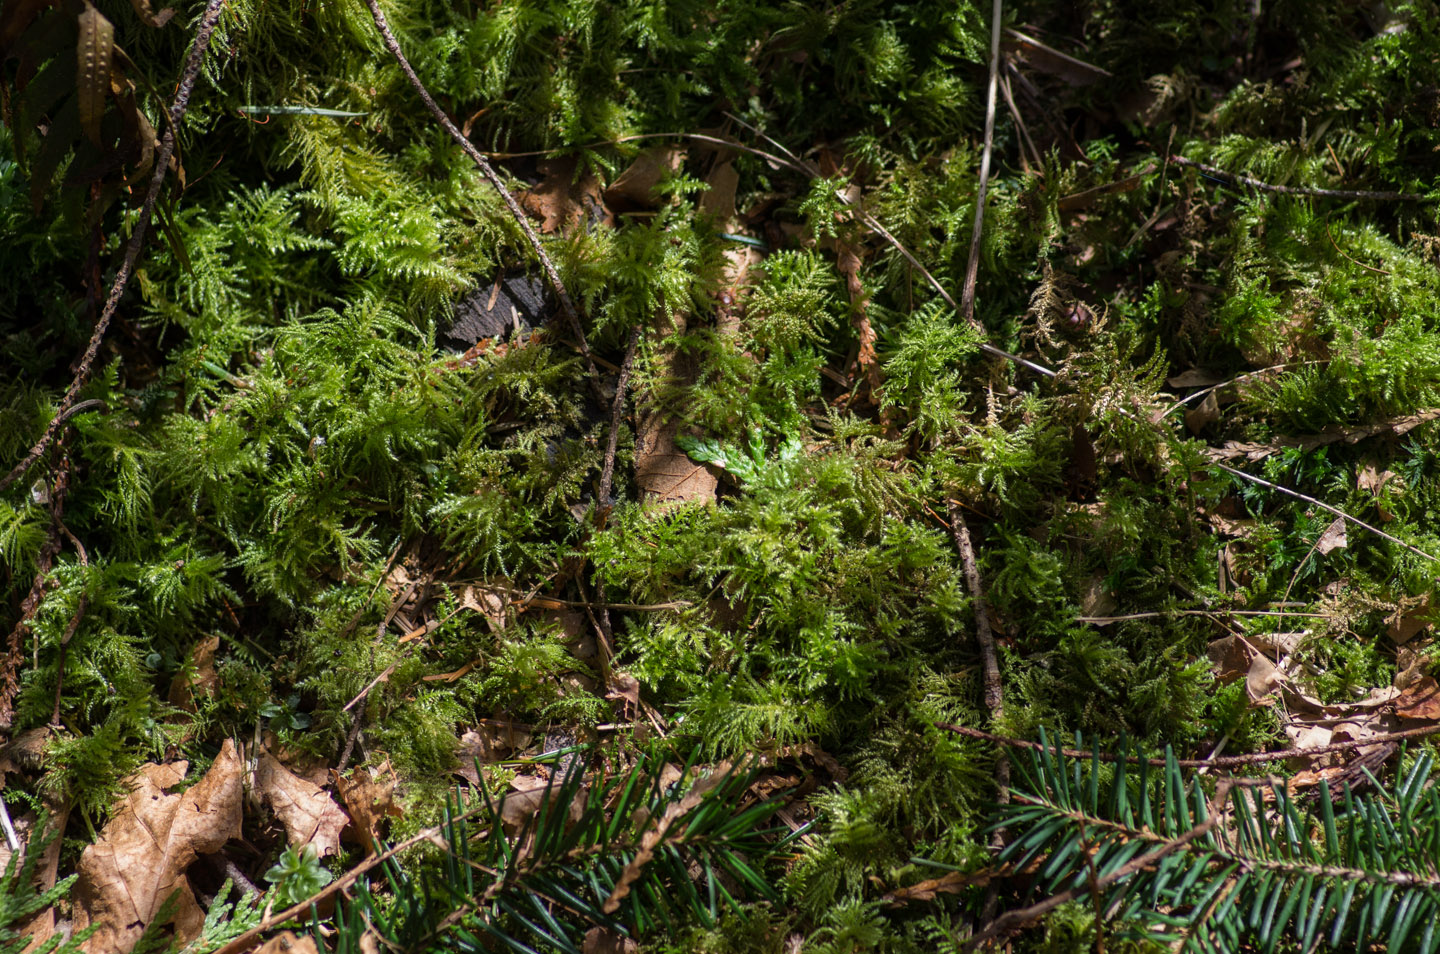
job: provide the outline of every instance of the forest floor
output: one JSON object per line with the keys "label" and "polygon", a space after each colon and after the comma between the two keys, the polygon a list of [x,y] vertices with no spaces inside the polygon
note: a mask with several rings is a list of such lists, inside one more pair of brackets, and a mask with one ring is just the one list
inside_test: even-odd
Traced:
{"label": "forest floor", "polygon": [[995,942],[1017,950],[1310,950],[1315,943],[1438,946],[1440,801],[1427,786],[1440,706],[1434,667],[1440,534],[1440,12],[1433,3],[1023,2],[989,8],[943,0],[811,4],[392,0],[279,6],[253,0],[48,6],[22,0],[0,7],[0,470],[0,771],[6,838],[0,949],[19,952],[29,936],[90,954],[409,950],[824,952],[960,950]]}

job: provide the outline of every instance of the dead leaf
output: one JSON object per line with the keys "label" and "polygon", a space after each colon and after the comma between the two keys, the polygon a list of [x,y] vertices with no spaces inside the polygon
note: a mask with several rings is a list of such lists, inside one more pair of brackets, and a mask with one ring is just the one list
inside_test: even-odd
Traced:
{"label": "dead leaf", "polygon": [[1184,417],[1187,429],[1192,433],[1198,433],[1210,424],[1219,419],[1220,415],[1217,393],[1211,390],[1198,405],[1186,411]]}
{"label": "dead leaf", "polygon": [[604,192],[604,199],[607,205],[618,212],[654,208],[658,202],[653,190],[661,181],[679,170],[685,158],[685,151],[675,146],[661,146],[645,150],[639,154],[631,164]]}
{"label": "dead leaf", "polygon": [[294,847],[312,845],[320,857],[339,853],[340,832],[351,820],[323,789],[293,773],[266,749],[262,749],[256,765],[254,789],[286,829],[288,843]]}
{"label": "dead leaf", "polygon": [[346,831],[352,835],[352,840],[365,846],[367,855],[375,853],[375,847],[381,835],[380,827],[386,818],[404,816],[404,810],[394,803],[394,792],[397,781],[388,763],[374,773],[364,769],[358,769],[348,779],[332,771],[331,776],[339,797],[351,819],[351,825]]}
{"label": "dead leaf", "polygon": [[507,627],[506,610],[506,601],[502,596],[489,590],[473,586],[465,586],[460,602],[460,608],[479,613],[483,616],[491,632],[499,632]]}
{"label": "dead leaf", "polygon": [[98,841],[85,849],[78,866],[74,891],[74,928],[77,932],[94,923],[99,929],[82,945],[86,954],[127,954],[166,899],[178,891],[178,902],[171,920],[181,947],[199,935],[205,918],[184,872],[198,857],[220,851],[231,838],[240,838],[242,815],[242,762],[232,741],[227,740],[205,777],[181,795],[166,792],[184,779],[189,763],[148,764],[128,780],[130,791],[105,826]]}
{"label": "dead leaf", "polygon": [[460,738],[456,753],[459,764],[453,773],[466,779],[473,785],[478,786],[479,782],[474,763],[487,764],[523,750],[532,743],[532,726],[504,720],[482,720],[475,728],[466,730]]}
{"label": "dead leaf", "polygon": [[1080,603],[1083,615],[1087,617],[1109,617],[1117,608],[1118,604],[1113,594],[1105,585],[1105,577],[1100,574],[1094,574],[1086,582]]}
{"label": "dead leaf", "polygon": [[169,702],[191,712],[196,711],[195,701],[197,697],[207,697],[213,694],[220,682],[215,666],[215,656],[220,644],[219,636],[211,636],[196,643],[189,653],[185,666],[172,682],[169,692]]}
{"label": "dead leaf", "polygon": [[282,931],[257,949],[256,954],[319,954],[314,938],[309,934],[298,936],[290,931]]}
{"label": "dead leaf", "polygon": [[1222,383],[1226,378],[1202,369],[1192,368],[1167,379],[1167,385],[1173,388],[1207,387]]}
{"label": "dead leaf", "polygon": [[596,926],[587,931],[582,943],[582,954],[633,954],[639,950],[637,943],[633,939],[621,935],[612,929]]}
{"label": "dead leaf", "polygon": [[1252,654],[1247,645],[1242,639],[1232,635],[1215,640],[1208,644],[1207,653],[1217,678],[1222,682],[1227,682],[1248,674]]}
{"label": "dead leaf", "polygon": [[640,695],[641,687],[637,677],[624,673],[614,673],[609,686],[605,698],[617,701],[624,700],[637,707],[640,703]]}
{"label": "dead leaf", "polygon": [[1327,555],[1336,549],[1345,548],[1348,542],[1346,529],[1347,525],[1346,520],[1337,517],[1324,532],[1316,543],[1316,548],[1320,554]]}
{"label": "dead leaf", "polygon": [[1007,27],[1004,48],[1008,51],[1015,51],[1023,58],[1025,63],[1042,72],[1052,75],[1077,88],[1092,85],[1104,79],[1111,78],[1113,74],[1106,70],[1058,51],[1040,41]]}
{"label": "dead leaf", "polygon": [[1389,621],[1387,631],[1393,641],[1399,644],[1407,643],[1419,633],[1433,628],[1431,597],[1428,593],[1418,597],[1409,597],[1401,599]]}
{"label": "dead leaf", "polygon": [[[553,802],[558,797],[561,786],[558,780],[553,782],[537,776],[516,775],[511,782],[502,804],[500,814],[503,827],[511,835],[517,834],[531,817],[535,816],[547,799]],[[579,797],[569,808],[570,820],[576,820],[583,808]]]}
{"label": "dead leaf", "polygon": [[975,873],[950,872],[938,878],[925,880],[913,885],[899,888],[883,896],[884,900],[895,906],[914,901],[931,901],[941,894],[958,894],[970,887],[987,884],[994,876],[993,872],[983,871]]}
{"label": "dead leaf", "polygon": [[1257,654],[1251,659],[1246,678],[1246,686],[1247,694],[1252,702],[1258,702],[1270,695],[1285,679],[1273,662],[1263,655]]}
{"label": "dead leaf", "polygon": [[0,750],[0,789],[4,789],[7,775],[18,770],[37,771],[43,767],[44,751],[52,732],[47,726],[23,731]]}
{"label": "dead leaf", "polygon": [[731,161],[725,161],[716,165],[705,179],[709,188],[699,199],[699,210],[702,215],[711,217],[718,223],[722,225],[730,221],[736,214],[735,201],[739,179],[739,175]]}
{"label": "dead leaf", "polygon": [[588,171],[576,178],[577,161],[575,157],[542,160],[536,165],[543,176],[542,181],[519,195],[519,202],[525,210],[541,219],[541,232],[548,234],[558,232],[568,234],[583,223],[588,226],[603,224],[613,226],[613,217],[601,197],[598,178]]}
{"label": "dead leaf", "polygon": [[1214,448],[1206,453],[1213,460],[1223,460],[1243,457],[1252,462],[1290,447],[1308,451],[1335,443],[1353,444],[1375,436],[1402,436],[1421,424],[1440,418],[1440,408],[1433,408],[1416,414],[1400,416],[1352,428],[1328,428],[1317,434],[1295,437],[1285,436],[1267,444],[1230,442],[1219,448]]}
{"label": "dead leaf", "polygon": [[1403,690],[1394,700],[1397,715],[1403,718],[1433,722],[1440,719],[1440,686],[1434,678],[1428,675],[1422,675]]}
{"label": "dead leaf", "polygon": [[643,415],[636,437],[635,458],[636,482],[648,500],[661,503],[713,502],[719,481],[706,465],[697,463],[675,446],[676,422],[660,413]]}

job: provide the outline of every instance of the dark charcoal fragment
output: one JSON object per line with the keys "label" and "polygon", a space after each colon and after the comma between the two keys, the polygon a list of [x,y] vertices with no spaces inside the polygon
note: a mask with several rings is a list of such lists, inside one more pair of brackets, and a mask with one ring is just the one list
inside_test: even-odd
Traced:
{"label": "dark charcoal fragment", "polygon": [[482,339],[491,338],[504,339],[515,331],[515,317],[518,313],[520,331],[525,333],[542,324],[551,310],[551,294],[542,277],[513,271],[481,285],[456,302],[451,322],[442,332],[441,338],[456,350],[463,351]]}

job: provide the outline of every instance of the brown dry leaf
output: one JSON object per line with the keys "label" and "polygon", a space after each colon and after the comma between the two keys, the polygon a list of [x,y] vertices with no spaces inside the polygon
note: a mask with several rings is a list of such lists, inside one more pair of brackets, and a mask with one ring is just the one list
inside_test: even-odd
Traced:
{"label": "brown dry leaf", "polygon": [[1105,577],[1098,573],[1091,576],[1086,582],[1080,603],[1082,614],[1087,617],[1108,617],[1117,609],[1118,604],[1113,594],[1105,585]]}
{"label": "brown dry leaf", "polygon": [[1277,687],[1287,680],[1271,660],[1261,654],[1255,654],[1250,661],[1246,678],[1246,686],[1247,694],[1252,702],[1258,702],[1270,695]]}
{"label": "brown dry leaf", "polygon": [[672,146],[659,146],[641,152],[631,164],[604,192],[605,203],[617,211],[630,211],[637,209],[654,208],[658,202],[653,190],[663,179],[678,171],[685,158],[685,150]]}
{"label": "brown dry leaf", "polygon": [[267,749],[262,749],[256,766],[254,789],[286,829],[288,843],[294,847],[312,845],[320,857],[339,853],[340,833],[351,820],[323,789],[290,771]]}
{"label": "brown dry leaf", "polygon": [[869,295],[860,276],[862,262],[854,247],[848,243],[836,240],[837,267],[845,279],[850,302],[851,322],[857,333],[857,351],[855,364],[864,376],[870,388],[872,399],[877,400],[883,383],[880,367],[876,352],[877,336],[872,327],[868,313]]}
{"label": "brown dry leaf", "polygon": [[541,219],[541,231],[547,234],[557,232],[568,233],[583,223],[613,225],[613,217],[601,197],[598,178],[588,172],[576,179],[577,161],[575,157],[542,160],[536,165],[543,176],[542,181],[519,195],[519,202],[525,210]]}
{"label": "brown dry leaf", "polygon": [[950,872],[940,877],[922,881],[916,884],[900,888],[883,896],[883,900],[894,906],[913,901],[931,901],[941,894],[957,894],[972,886],[987,884],[995,875],[991,872],[979,872],[971,874],[962,872]]}
{"label": "brown dry leaf", "polygon": [[200,641],[191,649],[185,666],[172,682],[169,692],[169,702],[191,712],[196,711],[195,698],[212,695],[218,686],[219,678],[215,666],[215,656],[220,644],[219,636],[211,636]]}
{"label": "brown dry leaf", "polygon": [[379,827],[386,818],[403,816],[405,811],[394,803],[394,792],[397,780],[388,762],[375,772],[359,769],[348,779],[332,771],[331,778],[352,822],[346,832],[366,848],[367,855],[373,854],[380,835]]}
{"label": "brown dry leaf", "polygon": [[45,747],[51,735],[51,731],[47,726],[23,731],[0,750],[0,790],[5,787],[8,774],[19,770],[36,771],[42,768]]}
{"label": "brown dry leaf", "polygon": [[242,817],[242,762],[232,741],[226,740],[218,757],[202,780],[182,794],[169,794],[165,791],[183,780],[189,763],[147,764],[129,780],[130,790],[102,831],[98,841],[83,851],[73,895],[75,905],[74,928],[77,932],[94,923],[99,929],[82,945],[86,954],[127,954],[162,904],[178,890],[178,902],[172,921],[181,946],[198,936],[205,920],[184,870],[200,856],[219,852],[230,839],[240,837]]}
{"label": "brown dry leaf", "polygon": [[1337,549],[1345,548],[1348,542],[1346,529],[1347,525],[1345,519],[1337,517],[1324,532],[1316,543],[1316,548],[1320,554],[1327,555]]}
{"label": "brown dry leaf", "polygon": [[257,949],[256,954],[319,954],[314,938],[309,934],[298,936],[290,931],[282,931]]}
{"label": "brown dry leaf", "polygon": [[635,461],[636,482],[648,500],[664,504],[714,501],[719,480],[706,465],[697,463],[675,446],[676,422],[656,412],[643,417],[636,435]]}
{"label": "brown dry leaf", "polygon": [[1422,631],[1433,629],[1431,597],[1428,593],[1418,597],[1408,597],[1401,599],[1388,623],[1387,632],[1396,644],[1405,644]]}
{"label": "brown dry leaf", "polygon": [[459,764],[453,773],[466,779],[473,785],[478,786],[479,780],[474,766],[477,760],[484,765],[526,749],[532,742],[532,726],[504,720],[482,720],[475,728],[466,730],[461,736],[456,754]]}
{"label": "brown dry leaf", "polygon": [[501,595],[486,589],[467,585],[461,595],[460,608],[481,614],[484,618],[491,632],[498,632],[506,628],[506,601]]}
{"label": "brown dry leaf", "polygon": [[1374,461],[1365,461],[1357,475],[1357,489],[1364,490],[1377,495],[1386,483],[1397,476],[1393,471],[1387,469],[1382,472]]}
{"label": "brown dry leaf", "polygon": [[634,954],[640,949],[633,939],[621,935],[612,929],[597,926],[589,929],[582,942],[581,954]]}
{"label": "brown dry leaf", "polygon": [[740,176],[730,161],[724,161],[716,165],[705,179],[709,189],[699,198],[699,213],[714,218],[721,226],[736,215],[735,200]]}
{"label": "brown dry leaf", "polygon": [[1328,428],[1317,434],[1295,437],[1282,437],[1268,444],[1230,442],[1219,448],[1212,449],[1206,454],[1213,460],[1224,460],[1239,457],[1254,461],[1289,448],[1297,448],[1307,451],[1338,442],[1352,444],[1376,436],[1402,436],[1421,424],[1440,418],[1440,408],[1434,408],[1416,414],[1400,416],[1353,428]]}
{"label": "brown dry leaf", "polygon": [[1215,671],[1216,678],[1223,682],[1228,682],[1242,676],[1246,676],[1250,668],[1251,650],[1243,640],[1233,635],[1220,638],[1209,643],[1207,649],[1207,654]]}
{"label": "brown dry leaf", "polygon": [[[536,814],[547,799],[554,801],[561,787],[558,780],[553,783],[537,776],[516,775],[511,782],[500,810],[502,824],[506,831],[513,835],[519,832],[528,820]],[[570,807],[571,820],[578,819],[583,806],[579,797]]]}
{"label": "brown dry leaf", "polygon": [[1006,28],[1006,37],[1002,45],[1007,52],[1013,51],[1019,55],[1026,64],[1040,71],[1059,78],[1073,87],[1085,87],[1114,76],[1109,71],[1056,50],[1040,41],[1015,30]]}
{"label": "brown dry leaf", "polygon": [[[40,949],[56,931],[56,910],[54,905],[36,913],[12,927],[18,936],[31,938],[26,952],[33,952]],[[42,893],[56,886],[63,838],[54,837],[38,861],[35,888]],[[49,831],[58,834],[64,831],[70,810],[67,804],[47,799],[46,808],[50,812]],[[28,814],[16,820],[16,827],[22,846],[22,861],[24,848],[29,843],[28,832],[33,829],[34,815]],[[9,858],[5,857],[0,865],[8,864]]]}
{"label": "brown dry leaf", "polygon": [[744,291],[753,281],[753,274],[763,262],[763,257],[759,250],[749,245],[740,244],[727,248],[724,252],[725,264],[722,270],[721,288],[717,295],[717,304],[715,320],[716,331],[722,338],[734,338],[740,332],[744,315]]}
{"label": "brown dry leaf", "polygon": [[1422,675],[1401,691],[1400,695],[1393,700],[1397,713],[1401,718],[1433,722],[1440,719],[1440,686],[1434,678],[1428,675]]}
{"label": "brown dry leaf", "polygon": [[1211,391],[1199,404],[1185,412],[1184,418],[1187,429],[1192,433],[1198,433],[1210,424],[1219,419],[1220,415],[1218,399],[1215,391]]}
{"label": "brown dry leaf", "polygon": [[607,699],[618,701],[623,700],[629,704],[638,707],[640,703],[640,695],[641,687],[637,678],[632,675],[624,673],[613,673],[606,694]]}
{"label": "brown dry leaf", "polygon": [[1207,387],[1222,383],[1226,379],[1211,372],[1196,368],[1191,368],[1167,379],[1167,385],[1173,388]]}

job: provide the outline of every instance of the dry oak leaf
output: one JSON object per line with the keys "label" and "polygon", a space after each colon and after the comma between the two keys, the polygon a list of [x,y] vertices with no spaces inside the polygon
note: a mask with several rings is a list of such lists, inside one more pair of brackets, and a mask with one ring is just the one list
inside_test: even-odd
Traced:
{"label": "dry oak leaf", "polygon": [[584,937],[581,950],[582,954],[633,954],[639,950],[637,942],[609,928],[598,926],[589,929]]}
{"label": "dry oak leaf", "polygon": [[582,223],[613,224],[613,218],[601,197],[598,179],[589,171],[576,179],[577,160],[573,157],[541,160],[538,164],[539,171],[544,175],[542,181],[519,196],[520,203],[525,210],[541,218],[541,232],[547,234],[558,232],[568,233]]}
{"label": "dry oak leaf", "polygon": [[685,150],[672,146],[659,146],[641,152],[604,192],[605,203],[618,212],[657,207],[658,199],[653,190],[664,179],[678,172],[686,157]]}
{"label": "dry oak leaf", "polygon": [[1423,675],[1400,691],[1400,695],[1393,700],[1397,715],[1403,718],[1432,722],[1440,720],[1440,686],[1434,678],[1428,675]]}
{"label": "dry oak leaf", "polygon": [[256,950],[255,954],[319,954],[314,938],[308,934],[299,937],[290,931],[282,931]]}
{"label": "dry oak leaf", "polygon": [[171,920],[181,947],[200,934],[205,919],[184,872],[198,857],[219,852],[230,839],[240,837],[242,817],[242,763],[233,741],[227,740],[205,777],[181,795],[166,792],[184,779],[189,763],[147,764],[129,780],[130,790],[102,831],[98,841],[83,851],[74,890],[74,928],[77,932],[93,924],[99,928],[81,947],[88,954],[128,954],[160,907],[178,891],[178,902]]}
{"label": "dry oak leaf", "polygon": [[284,826],[290,846],[312,845],[320,857],[339,853],[340,833],[351,820],[323,789],[290,771],[267,749],[262,749],[256,765],[254,789]]}
{"label": "dry oak leaf", "polygon": [[358,770],[348,779],[332,771],[331,775],[337,791],[352,821],[352,827],[346,830],[353,835],[353,840],[364,845],[368,854],[373,854],[380,834],[379,827],[385,818],[402,816],[405,811],[394,803],[396,780],[388,762],[375,774],[363,769]]}
{"label": "dry oak leaf", "polygon": [[636,482],[647,499],[664,503],[695,502],[711,502],[715,500],[718,479],[706,465],[697,463],[675,446],[676,423],[653,413],[641,420],[636,437],[635,460]]}
{"label": "dry oak leaf", "polygon": [[220,682],[215,666],[215,656],[220,644],[219,636],[212,636],[198,642],[190,651],[186,667],[174,678],[169,691],[169,702],[191,712],[196,711],[195,698],[212,695]]}

